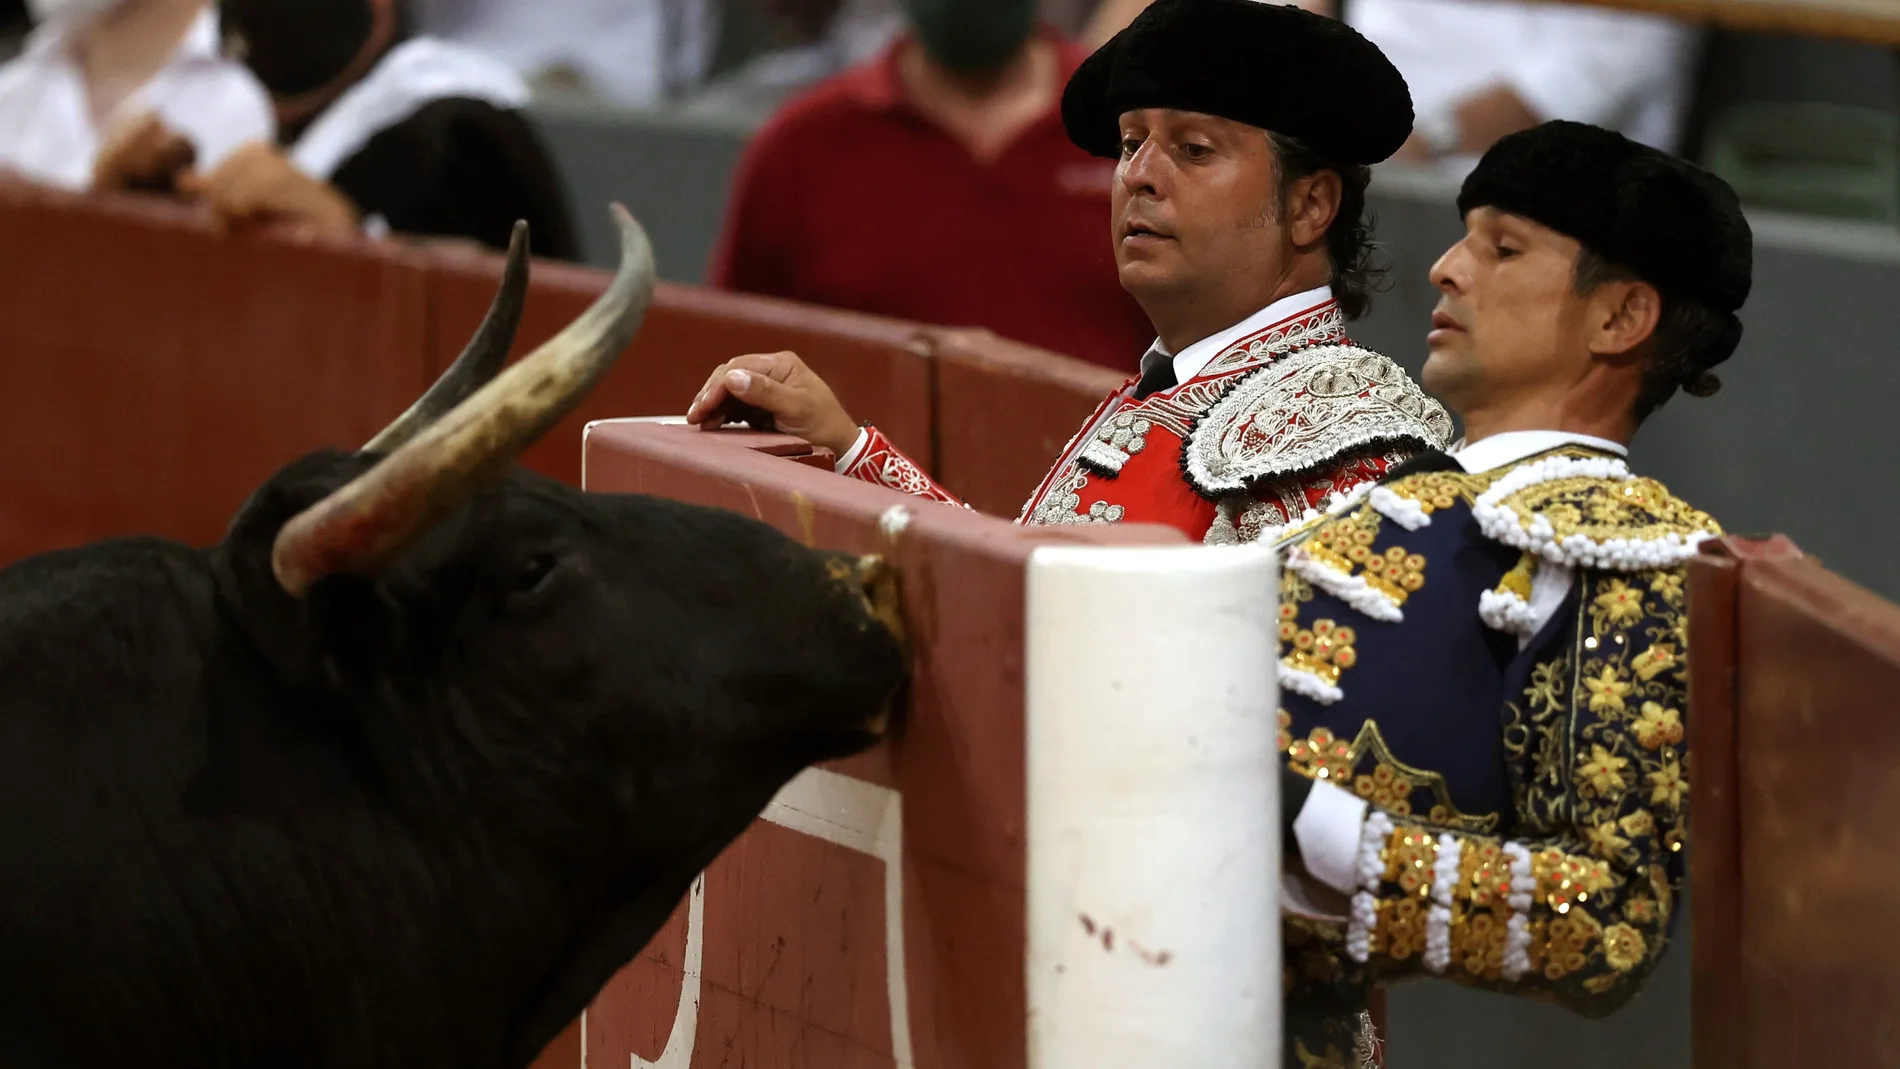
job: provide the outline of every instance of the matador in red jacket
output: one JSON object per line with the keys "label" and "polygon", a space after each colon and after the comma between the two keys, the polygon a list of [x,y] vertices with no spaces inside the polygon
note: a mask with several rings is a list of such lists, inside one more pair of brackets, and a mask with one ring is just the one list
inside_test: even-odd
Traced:
{"label": "matador in red jacket", "polygon": [[[1449,445],[1450,416],[1387,357],[1351,343],[1345,325],[1368,306],[1370,228],[1364,217],[1369,167],[1395,153],[1412,130],[1410,94],[1400,74],[1375,46],[1341,23],[1302,11],[1245,0],[1157,0],[1143,19],[1086,59],[1065,87],[1061,111],[1069,138],[1096,156],[1118,159],[1109,227],[1121,283],[1139,300],[1158,332],[1137,376],[1108,397],[1074,437],[1019,515],[1024,524],[1147,522],[1168,524],[1211,544],[1254,541],[1300,519],[1331,496],[1350,492],[1415,452]],[[957,500],[872,426],[854,424],[822,381],[791,352],[740,356],[717,369],[688,411],[688,420],[709,428],[740,420],[794,434],[837,453],[841,474],[954,504]],[[1213,62],[1237,40],[1249,42],[1245,63]],[[1006,234],[972,234],[1008,255]]]}

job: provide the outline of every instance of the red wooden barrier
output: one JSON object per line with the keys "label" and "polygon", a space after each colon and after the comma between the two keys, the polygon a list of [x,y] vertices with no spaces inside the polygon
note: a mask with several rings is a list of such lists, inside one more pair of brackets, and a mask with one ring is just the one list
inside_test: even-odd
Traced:
{"label": "red wooden barrier", "polygon": [[0,501],[0,561],[110,535],[154,532],[198,543],[214,542],[248,494],[281,464],[315,447],[358,444],[410,403],[428,381],[427,260],[411,251],[354,244],[295,245],[278,239],[221,237],[201,216],[162,202],[136,198],[91,200],[0,183],[0,243],[5,266],[0,288],[0,352],[6,355],[6,389],[0,392]]}
{"label": "red wooden barrier", "polygon": [[[915,324],[696,287],[661,283],[637,340],[574,416],[553,430],[523,459],[526,466],[571,483],[580,481],[581,429],[589,421],[608,417],[680,415],[718,364],[743,353],[795,350],[831,385],[843,404],[861,419],[873,420],[922,464],[932,463],[933,419],[929,360],[909,344]],[[439,369],[451,362],[488,307],[500,277],[501,259],[493,254],[445,250],[437,253],[433,283],[434,363]],[[518,356],[541,343],[577,316],[605,289],[610,275],[597,269],[537,261],[531,274],[530,292],[515,351]]]}
{"label": "red wooden barrier", "polygon": [[1761,1069],[1814,1065],[1900,1066],[1900,1048],[1888,1039],[1885,1025],[1900,1009],[1900,975],[1883,952],[1900,940],[1891,900],[1900,836],[1891,817],[1900,802],[1900,721],[1892,714],[1893,695],[1900,690],[1900,608],[1834,575],[1783,538],[1762,542],[1728,538],[1691,568],[1692,806],[1695,822],[1691,875],[1695,898],[1694,1048],[1697,1067]]}
{"label": "red wooden barrier", "polygon": [[[732,509],[758,517],[812,545],[886,554],[900,573],[915,671],[907,721],[894,744],[809,774],[711,867],[702,889],[639,957],[604,990],[585,1021],[585,1064],[686,1069],[732,1066],[843,1069],[913,1065],[923,1069],[1006,1069],[1024,1065],[1024,568],[1038,544],[1181,543],[1172,529],[1140,526],[1032,529],[848,480],[748,448],[801,451],[795,439],[644,424],[612,423],[592,428],[586,447],[588,489],[652,493]],[[544,1054],[540,1069],[578,1069],[572,1034]],[[698,941],[688,938],[696,899]]]}

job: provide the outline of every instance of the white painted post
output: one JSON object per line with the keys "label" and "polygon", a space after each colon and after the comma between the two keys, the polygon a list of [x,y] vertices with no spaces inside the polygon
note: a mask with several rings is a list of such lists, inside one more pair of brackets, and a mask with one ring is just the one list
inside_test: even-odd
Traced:
{"label": "white painted post", "polygon": [[1280,855],[1276,753],[1277,555],[1268,547],[1045,547],[1031,556],[1027,593],[1028,915],[1029,1069],[1260,1069],[1281,1063]]}

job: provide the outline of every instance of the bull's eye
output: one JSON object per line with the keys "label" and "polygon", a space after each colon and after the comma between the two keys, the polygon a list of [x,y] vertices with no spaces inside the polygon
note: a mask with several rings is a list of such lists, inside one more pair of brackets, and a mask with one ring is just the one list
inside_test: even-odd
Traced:
{"label": "bull's eye", "polygon": [[515,580],[515,591],[520,594],[530,594],[538,592],[547,582],[554,571],[557,561],[554,554],[544,552],[532,555],[524,562]]}

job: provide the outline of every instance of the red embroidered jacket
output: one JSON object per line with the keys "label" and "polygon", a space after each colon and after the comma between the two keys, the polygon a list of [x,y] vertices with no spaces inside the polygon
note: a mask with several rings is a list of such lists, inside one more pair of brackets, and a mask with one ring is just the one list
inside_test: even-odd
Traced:
{"label": "red embroidered jacket", "polygon": [[[1294,522],[1335,494],[1346,494],[1421,449],[1447,447],[1452,433],[1451,417],[1390,359],[1349,343],[1337,304],[1331,300],[1248,335],[1223,349],[1191,380],[1135,401],[1133,379],[1103,401],[1025,505],[1017,522],[1028,524],[1147,522],[1168,524],[1212,544],[1246,543]],[[842,469],[845,475],[947,503],[961,504],[873,427]]]}

